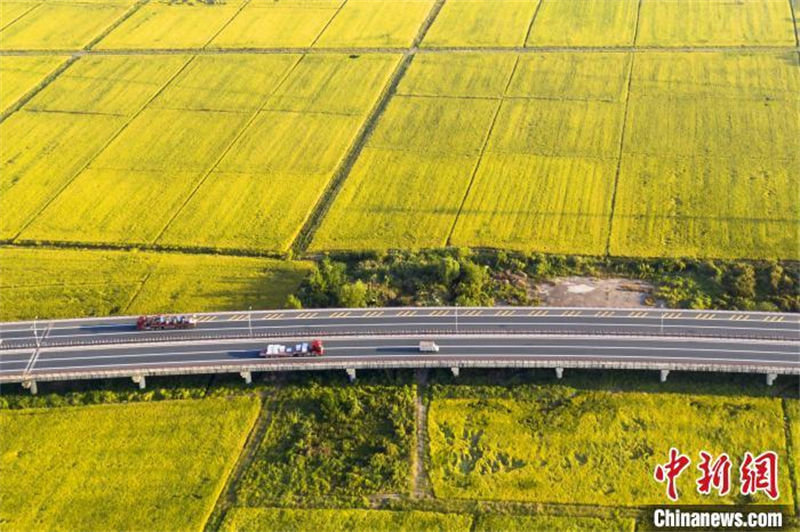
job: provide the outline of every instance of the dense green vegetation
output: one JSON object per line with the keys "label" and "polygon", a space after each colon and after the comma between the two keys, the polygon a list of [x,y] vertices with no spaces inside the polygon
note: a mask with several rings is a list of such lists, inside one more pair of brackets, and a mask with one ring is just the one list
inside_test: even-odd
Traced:
{"label": "dense green vegetation", "polygon": [[320,385],[313,383],[307,386],[290,386],[271,393],[268,400],[270,412],[269,425],[255,452],[255,456],[236,490],[236,504],[242,506],[255,506],[305,504],[332,504],[338,501],[361,502],[363,497],[384,493],[407,493],[409,489],[410,461],[414,422],[412,404],[414,391],[408,386],[394,387],[359,385],[349,387]]}
{"label": "dense green vegetation", "polygon": [[323,307],[344,307],[457,304],[462,306],[505,304],[518,305],[537,304],[536,296],[532,289],[535,283],[571,275],[641,279],[653,283],[656,289],[650,300],[661,299],[667,306],[680,308],[784,311],[800,311],[800,264],[792,262],[758,262],[676,259],[623,259],[499,252],[487,250],[450,249],[408,252],[337,254],[323,258],[309,278],[305,280],[297,295],[289,300],[289,306]]}
{"label": "dense green vegetation", "polygon": [[150,404],[141,403],[43,409],[0,410],[0,426],[3,436],[0,440],[0,517],[5,531],[134,530],[201,530],[242,447],[259,410],[260,403],[254,396],[190,401],[166,401]]}

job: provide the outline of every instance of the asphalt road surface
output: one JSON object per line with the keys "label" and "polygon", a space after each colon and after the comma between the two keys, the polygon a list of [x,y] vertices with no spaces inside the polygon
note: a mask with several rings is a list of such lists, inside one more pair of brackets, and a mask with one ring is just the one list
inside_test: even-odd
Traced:
{"label": "asphalt road surface", "polygon": [[[196,329],[176,331],[135,331],[135,317],[5,323],[0,325],[0,383],[117,376],[310,369],[346,369],[422,367],[561,367],[635,368],[757,372],[800,375],[800,316],[792,314],[670,310],[510,308],[397,308],[342,310],[272,311],[199,314]],[[325,356],[262,359],[258,352],[269,343],[294,343],[319,338],[325,342]],[[420,353],[419,340],[432,339],[441,347],[439,353]]]}

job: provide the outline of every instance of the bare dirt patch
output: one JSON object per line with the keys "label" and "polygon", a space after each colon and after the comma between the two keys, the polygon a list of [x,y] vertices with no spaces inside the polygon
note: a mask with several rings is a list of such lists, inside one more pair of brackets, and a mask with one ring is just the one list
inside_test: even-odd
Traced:
{"label": "bare dirt patch", "polygon": [[638,280],[614,278],[565,277],[535,285],[537,295],[542,305],[566,307],[606,307],[629,308],[644,308],[654,306],[653,293],[654,288],[652,284]]}

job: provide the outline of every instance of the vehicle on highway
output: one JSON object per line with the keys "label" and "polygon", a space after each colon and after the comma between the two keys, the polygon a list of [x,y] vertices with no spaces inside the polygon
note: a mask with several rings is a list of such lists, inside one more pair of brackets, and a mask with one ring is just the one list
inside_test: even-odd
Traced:
{"label": "vehicle on highway", "polygon": [[197,320],[194,316],[172,315],[145,315],[138,318],[136,325],[137,330],[156,330],[179,329],[188,329],[195,328],[197,324]]}
{"label": "vehicle on highway", "polygon": [[439,346],[435,342],[431,341],[420,341],[419,346],[419,352],[430,352],[439,353]]}
{"label": "vehicle on highway", "polygon": [[260,356],[266,358],[295,357],[310,356],[322,356],[324,353],[324,348],[321,340],[314,340],[309,343],[305,342],[296,344],[270,344],[260,352]]}

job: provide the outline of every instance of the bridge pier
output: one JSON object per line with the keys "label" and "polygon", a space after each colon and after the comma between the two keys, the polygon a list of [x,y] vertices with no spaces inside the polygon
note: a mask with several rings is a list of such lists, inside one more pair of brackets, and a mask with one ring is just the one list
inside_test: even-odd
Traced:
{"label": "bridge pier", "polygon": [[140,390],[144,390],[146,386],[146,380],[144,375],[136,375],[132,376],[132,381],[137,384],[138,384]]}
{"label": "bridge pier", "polygon": [[460,368],[458,367],[451,367],[451,371],[454,377],[459,377],[460,372]]}
{"label": "bridge pier", "polygon": [[351,383],[355,381],[356,379],[356,369],[352,368],[347,368],[346,371],[348,378]]}
{"label": "bridge pier", "polygon": [[768,386],[772,386],[774,382],[777,377],[777,374],[771,373],[766,375],[766,383]]}
{"label": "bridge pier", "polygon": [[29,389],[32,395],[36,395],[38,393],[38,389],[37,384],[35,380],[30,380],[32,381],[24,381],[22,384],[23,388]]}
{"label": "bridge pier", "polygon": [[668,376],[670,372],[670,370],[660,370],[660,382],[666,382]]}
{"label": "bridge pier", "polygon": [[558,366],[555,370],[557,379],[562,379],[563,377],[563,368],[559,367]]}
{"label": "bridge pier", "polygon": [[244,372],[240,372],[240,376],[244,379],[246,385],[247,383],[248,385],[252,383],[252,376],[250,371],[242,371]]}

